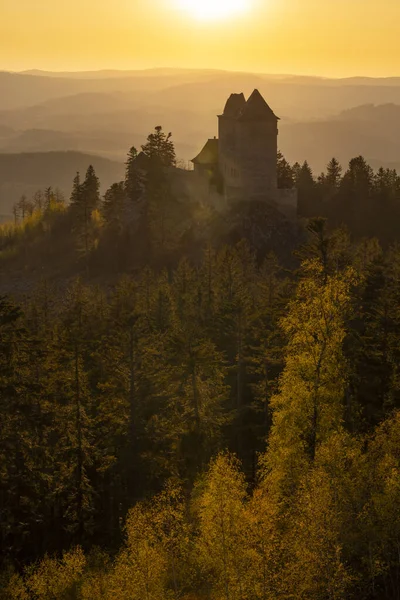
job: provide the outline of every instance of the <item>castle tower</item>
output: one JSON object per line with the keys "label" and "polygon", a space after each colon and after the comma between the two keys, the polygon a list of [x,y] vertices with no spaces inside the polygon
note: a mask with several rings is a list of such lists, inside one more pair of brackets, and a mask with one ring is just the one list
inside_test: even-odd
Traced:
{"label": "castle tower", "polygon": [[226,199],[240,195],[242,184],[238,152],[239,150],[237,136],[237,119],[246,106],[246,101],[243,93],[239,94],[231,94],[225,106],[223,114],[218,116],[219,122],[219,168],[221,176],[224,182],[224,191]]}
{"label": "castle tower", "polygon": [[262,197],[274,200],[277,195],[277,157],[278,119],[257,89],[252,94],[246,102],[243,94],[232,94],[228,100],[223,114],[219,116],[219,168],[225,184],[225,200]]}
{"label": "castle tower", "polygon": [[223,114],[219,116],[219,139],[210,139],[199,154],[192,161],[194,165],[195,187],[197,191],[196,197],[222,211],[227,209],[233,201],[261,200],[273,203],[278,210],[291,220],[297,219],[297,189],[278,189],[277,175],[278,123],[279,119],[268,105],[258,90],[254,90],[247,102],[243,94],[232,94],[226,104]]}

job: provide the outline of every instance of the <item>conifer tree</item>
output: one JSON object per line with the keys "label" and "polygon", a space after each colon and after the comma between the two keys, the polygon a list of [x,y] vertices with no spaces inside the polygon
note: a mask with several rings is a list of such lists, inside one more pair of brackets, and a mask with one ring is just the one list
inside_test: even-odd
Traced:
{"label": "conifer tree", "polygon": [[400,459],[399,451],[400,435],[400,412],[397,410],[378,427],[368,453],[368,471],[369,475],[366,481],[370,494],[370,500],[367,506],[362,523],[364,527],[363,536],[366,546],[364,550],[365,562],[368,567],[367,573],[364,574],[364,585],[368,583],[367,591],[371,596],[392,598],[399,594],[400,588],[400,582],[398,572],[398,553],[400,537],[400,522],[398,517],[400,508],[400,479],[399,475]]}
{"label": "conifer tree", "polygon": [[355,548],[360,552],[361,539],[358,534],[356,524],[362,513],[365,496],[365,489],[363,480],[366,476],[365,463],[362,456],[360,443],[343,432],[337,432],[319,446],[318,455],[311,471],[304,476],[298,492],[294,497],[290,512],[286,514],[286,523],[290,524],[283,543],[286,551],[286,577],[283,583],[287,595],[302,598],[328,599],[337,600],[347,598],[354,575],[346,562],[351,558]]}
{"label": "conifer tree", "polygon": [[24,221],[26,217],[29,213],[29,202],[26,196],[22,195],[18,203],[18,207],[19,213],[21,216],[22,221]]}
{"label": "conifer tree", "polygon": [[246,497],[246,487],[244,478],[239,468],[238,462],[232,456],[221,454],[212,461],[196,504],[200,521],[200,529],[197,545],[198,558],[200,565],[204,570],[204,574],[211,582],[211,592],[213,596],[231,600],[246,597],[249,591],[247,587],[247,573],[250,563],[246,541],[246,529],[244,517],[244,504]]}
{"label": "conifer tree", "polygon": [[73,230],[77,238],[78,246],[78,250],[84,254],[87,266],[89,255],[95,244],[96,232],[95,222],[93,218],[95,212],[99,206],[100,202],[99,190],[100,184],[93,167],[89,166],[87,170],[84,182],[81,184],[78,172],[74,180],[70,206],[73,222]]}
{"label": "conifer tree", "polygon": [[181,225],[178,214],[183,221],[184,208],[177,200],[172,191],[170,169],[176,165],[176,159],[174,145],[171,139],[171,134],[165,134],[159,125],[154,132],[148,136],[146,144],[142,146],[142,150],[148,161],[146,179],[146,205],[143,217],[144,221],[143,226],[149,238],[148,252],[156,262],[166,263],[178,245]]}
{"label": "conifer tree", "polygon": [[125,526],[126,538],[125,546],[119,554],[113,570],[110,574],[108,584],[111,594],[118,594],[118,600],[129,600],[133,598],[142,598],[146,600],[153,600],[164,597],[167,584],[167,557],[161,541],[154,526],[155,513],[152,504],[139,503],[130,510]]}
{"label": "conifer tree", "polygon": [[337,158],[332,158],[327,166],[327,170],[325,180],[326,184],[332,189],[334,190],[338,188],[340,184],[342,172],[343,170],[340,164],[336,159]]}
{"label": "conifer tree", "polygon": [[112,185],[105,193],[102,211],[105,223],[108,232],[114,239],[121,235],[124,227],[126,216],[126,191],[124,182],[120,182]]}
{"label": "conifer tree", "polygon": [[3,416],[0,431],[0,494],[2,499],[0,509],[2,526],[0,536],[0,551],[3,558],[11,552],[13,556],[27,557],[34,550],[26,538],[29,531],[41,530],[42,523],[46,516],[44,496],[50,491],[46,481],[45,473],[51,466],[46,445],[47,438],[44,429],[47,418],[51,417],[51,410],[42,402],[47,390],[43,388],[42,383],[35,375],[32,365],[36,365],[42,357],[38,345],[38,340],[30,334],[21,309],[5,298],[0,298],[0,411]]}
{"label": "conifer tree", "polygon": [[191,589],[193,563],[192,550],[193,546],[191,538],[193,532],[188,519],[188,513],[183,490],[170,479],[165,486],[164,490],[154,498],[152,503],[154,508],[154,526],[164,551],[166,559],[168,579],[168,584],[176,600],[182,596],[184,592]]}
{"label": "conifer tree", "polygon": [[144,183],[143,172],[138,165],[138,153],[135,147],[132,147],[129,151],[125,165],[125,188],[129,202],[133,205],[138,203],[144,191]]}
{"label": "conifer tree", "polygon": [[370,430],[379,424],[387,413],[400,406],[400,391],[397,367],[399,356],[397,343],[400,333],[399,294],[398,286],[400,262],[398,250],[393,249],[386,258],[379,248],[375,248],[375,253],[364,269],[364,280],[355,299],[357,318],[350,332],[346,346],[351,372],[351,382],[352,400],[355,404],[353,419],[353,427],[360,431]]}
{"label": "conifer tree", "polygon": [[58,349],[56,368],[59,376],[53,383],[52,392],[59,402],[56,418],[56,425],[59,436],[55,456],[57,462],[56,483],[63,512],[63,525],[75,541],[81,543],[92,530],[95,493],[91,473],[102,464],[102,459],[108,460],[95,443],[96,435],[96,419],[94,411],[94,396],[90,384],[90,371],[88,363],[89,343],[93,339],[88,330],[91,324],[91,316],[96,307],[88,292],[78,280],[68,291],[64,309],[60,316],[57,340]]}
{"label": "conifer tree", "polygon": [[231,389],[231,407],[235,412],[236,419],[234,428],[236,433],[233,446],[240,457],[242,457],[245,429],[245,422],[247,417],[249,401],[248,370],[250,349],[253,339],[255,319],[258,315],[255,309],[255,258],[249,247],[245,242],[241,242],[234,248],[225,248],[218,254],[217,271],[218,284],[217,288],[218,302],[215,330],[218,337],[218,343],[224,348],[231,366],[229,382]]}
{"label": "conifer tree", "polygon": [[174,145],[171,139],[172,135],[171,133],[165,134],[161,126],[156,126],[154,133],[149,134],[146,144],[142,146],[142,151],[150,160],[151,167],[158,170],[161,167],[171,167],[176,165],[176,157]]}
{"label": "conifer tree", "polygon": [[280,189],[292,189],[295,184],[294,178],[293,171],[290,165],[286,160],[281,152],[279,150],[278,155],[277,169],[278,187]]}
{"label": "conifer tree", "polygon": [[312,170],[307,161],[305,161],[301,167],[297,169],[296,180],[296,186],[298,190],[298,209],[299,215],[306,217],[320,216],[320,209],[317,202],[317,187]]}
{"label": "conifer tree", "polygon": [[91,213],[99,207],[100,199],[99,191],[100,187],[100,183],[98,178],[92,165],[90,165],[87,170],[84,182],[82,184],[82,192],[85,206],[87,206],[88,212]]}
{"label": "conifer tree", "polygon": [[351,230],[357,236],[364,236],[370,233],[369,228],[371,224],[372,210],[372,195],[373,171],[362,156],[353,159],[349,162],[349,166],[342,179],[339,190],[338,207],[337,211],[340,216],[341,221],[348,223]]}
{"label": "conifer tree", "polygon": [[82,186],[80,178],[80,174],[78,171],[73,181],[73,186],[71,194],[70,201],[71,207],[74,211],[79,209],[78,208],[82,202]]}
{"label": "conifer tree", "polygon": [[345,323],[350,306],[350,291],[356,280],[352,270],[325,278],[322,265],[317,262],[310,262],[303,265],[303,278],[299,284],[295,300],[290,303],[288,315],[281,322],[288,341],[286,352],[285,368],[281,377],[278,394],[272,399],[273,421],[265,463],[267,477],[279,496],[287,497],[299,483],[301,477],[315,458],[319,445],[341,427],[344,414],[343,398],[348,375],[342,346],[346,334]]}

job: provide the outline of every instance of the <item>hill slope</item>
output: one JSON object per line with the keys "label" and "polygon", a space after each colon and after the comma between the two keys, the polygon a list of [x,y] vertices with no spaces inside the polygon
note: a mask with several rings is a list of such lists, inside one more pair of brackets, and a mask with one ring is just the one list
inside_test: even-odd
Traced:
{"label": "hill slope", "polygon": [[83,176],[89,164],[93,165],[100,180],[103,193],[112,183],[123,179],[124,167],[123,162],[115,162],[102,157],[70,151],[72,152],[63,152],[27,153],[17,154],[0,154],[0,215],[10,215],[13,203],[23,194],[30,195],[38,189],[50,186],[57,187],[69,196],[73,179],[78,170]]}

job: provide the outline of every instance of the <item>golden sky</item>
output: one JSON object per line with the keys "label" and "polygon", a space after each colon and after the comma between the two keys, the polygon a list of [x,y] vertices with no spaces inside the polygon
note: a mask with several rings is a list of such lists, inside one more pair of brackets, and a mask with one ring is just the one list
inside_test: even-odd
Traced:
{"label": "golden sky", "polygon": [[239,16],[213,21],[203,21],[178,8],[178,0],[0,0],[0,70],[19,70],[35,68],[52,70],[129,69],[165,66],[199,68],[206,67],[275,73],[312,74],[332,76],[366,75],[377,76],[400,75],[400,0],[248,0],[249,11]]}

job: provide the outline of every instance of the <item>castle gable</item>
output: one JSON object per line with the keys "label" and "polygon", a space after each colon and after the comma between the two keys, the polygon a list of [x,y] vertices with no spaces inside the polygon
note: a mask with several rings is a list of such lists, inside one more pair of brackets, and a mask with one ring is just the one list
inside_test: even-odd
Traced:
{"label": "castle gable", "polygon": [[237,94],[231,94],[231,95],[226,103],[223,115],[225,117],[237,119],[241,112],[246,106],[246,102],[245,97],[243,93]]}
{"label": "castle gable", "polygon": [[253,120],[273,120],[278,121],[279,119],[274,113],[260,93],[256,88],[247,101],[238,118],[240,121]]}
{"label": "castle gable", "polygon": [[215,139],[209,139],[201,151],[191,162],[197,165],[215,165],[218,163],[219,145],[218,139],[214,138]]}

